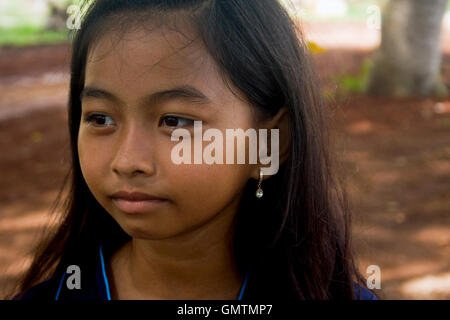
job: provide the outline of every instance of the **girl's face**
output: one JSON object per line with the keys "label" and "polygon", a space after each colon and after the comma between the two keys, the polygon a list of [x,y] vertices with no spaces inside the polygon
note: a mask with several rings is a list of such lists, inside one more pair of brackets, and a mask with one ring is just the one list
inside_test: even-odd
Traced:
{"label": "girl's face", "polygon": [[[78,138],[79,159],[82,172],[90,190],[98,201],[130,236],[145,239],[164,239],[192,231],[205,225],[216,226],[208,229],[213,233],[230,226],[240,200],[243,189],[250,177],[257,177],[257,166],[249,164],[175,164],[171,159],[172,148],[180,142],[170,140],[172,131],[178,128],[188,129],[194,138],[193,120],[202,121],[203,129],[216,128],[223,132],[225,146],[225,129],[257,129],[256,117],[251,107],[233,94],[223,81],[213,61],[199,39],[191,43],[179,33],[160,28],[152,30],[136,30],[119,39],[112,32],[102,37],[89,54],[86,70],[85,87],[82,96],[82,113]],[[153,203],[152,208],[138,213],[124,210],[111,196],[118,191],[140,192],[164,199]],[[203,148],[212,143],[203,141]]]}

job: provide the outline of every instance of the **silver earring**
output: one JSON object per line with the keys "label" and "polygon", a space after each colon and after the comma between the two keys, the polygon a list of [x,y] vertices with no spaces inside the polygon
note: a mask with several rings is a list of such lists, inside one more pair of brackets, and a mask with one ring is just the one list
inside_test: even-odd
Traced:
{"label": "silver earring", "polygon": [[263,196],[263,191],[261,187],[262,182],[263,178],[263,175],[262,168],[260,168],[259,175],[258,187],[256,191],[256,194],[255,194],[258,199],[262,198]]}

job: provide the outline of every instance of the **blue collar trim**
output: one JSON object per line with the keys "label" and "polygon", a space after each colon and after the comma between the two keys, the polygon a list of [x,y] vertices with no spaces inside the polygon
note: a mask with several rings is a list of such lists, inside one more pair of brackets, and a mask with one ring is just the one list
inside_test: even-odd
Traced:
{"label": "blue collar trim", "polygon": [[105,268],[104,260],[103,256],[102,247],[102,243],[99,248],[100,254],[101,263],[102,271],[103,278],[106,290],[106,292],[107,300],[111,300],[109,285],[109,283],[106,275]]}
{"label": "blue collar trim", "polygon": [[[111,300],[110,290],[109,288],[109,284],[106,273],[105,269],[104,256],[103,258],[102,245],[103,247],[102,243],[99,248],[101,264],[102,272],[102,274],[106,291],[107,300]],[[247,272],[239,294],[238,300],[242,300],[247,284],[250,271],[251,270],[247,271]],[[64,276],[61,280],[60,288],[59,289],[56,298],[57,301],[59,294]]]}

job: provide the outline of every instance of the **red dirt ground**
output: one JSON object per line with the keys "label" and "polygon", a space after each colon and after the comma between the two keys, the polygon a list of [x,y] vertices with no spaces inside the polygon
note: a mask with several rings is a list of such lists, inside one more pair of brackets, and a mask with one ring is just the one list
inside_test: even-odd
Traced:
{"label": "red dirt ground", "polygon": [[[432,99],[390,99],[372,98],[360,95],[338,96],[329,104],[335,112],[333,118],[337,145],[344,162],[343,170],[348,176],[348,186],[352,200],[354,215],[354,235],[363,275],[368,265],[381,266],[382,297],[393,299],[450,299],[450,258],[450,193],[450,101],[438,105]],[[68,64],[70,53],[68,46],[59,45],[19,49],[0,50],[0,207],[0,298],[30,263],[27,252],[35,242],[38,232],[47,222],[46,213],[56,196],[68,167],[69,150],[65,107],[68,85]],[[340,72],[356,73],[363,60],[371,55],[371,51],[335,49],[316,55],[319,74],[325,85],[332,88],[329,76]],[[450,55],[446,55],[442,66],[446,85],[450,88]]]}

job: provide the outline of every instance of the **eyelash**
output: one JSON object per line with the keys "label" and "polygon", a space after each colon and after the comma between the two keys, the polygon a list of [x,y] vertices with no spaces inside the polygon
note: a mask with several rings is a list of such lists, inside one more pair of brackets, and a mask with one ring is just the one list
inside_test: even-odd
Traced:
{"label": "eyelash", "polygon": [[[164,120],[164,119],[171,118],[184,120],[185,121],[190,123],[188,125],[180,126],[182,127],[193,126],[195,120],[187,118],[177,116],[173,115],[166,115],[162,117],[161,118],[158,124],[160,126],[161,126]],[[167,126],[167,128],[175,128],[173,127]]]}
{"label": "eyelash", "polygon": [[[180,119],[189,122],[189,124],[183,126],[193,126],[195,120],[177,116],[173,115],[166,115],[162,117],[161,118],[158,123],[158,126],[161,126],[163,124],[164,120],[167,120],[167,118],[172,118],[180,120]],[[90,125],[94,122],[96,118],[101,117],[108,117],[109,119],[109,116],[102,114],[88,114],[84,119],[84,121]],[[171,126],[165,126],[168,128],[175,128],[177,127]],[[96,127],[102,127],[102,125],[98,126],[93,126]]]}
{"label": "eyelash", "polygon": [[[84,121],[90,125],[92,124],[93,120],[94,119],[100,117],[108,117],[108,116],[101,114],[88,114],[84,119]],[[94,126],[97,127],[99,126]]]}

